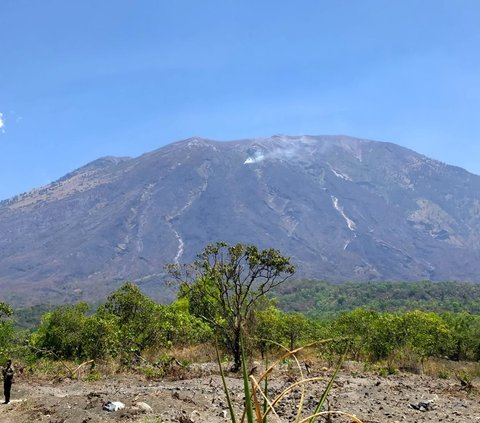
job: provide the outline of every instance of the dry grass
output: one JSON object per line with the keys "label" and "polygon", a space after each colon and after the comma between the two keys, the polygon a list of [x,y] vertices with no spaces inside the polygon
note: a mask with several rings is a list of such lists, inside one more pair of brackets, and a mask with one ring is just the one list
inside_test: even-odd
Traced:
{"label": "dry grass", "polygon": [[423,371],[425,375],[447,379],[456,379],[467,376],[473,380],[480,378],[480,364],[477,362],[458,362],[441,359],[428,359],[423,364]]}
{"label": "dry grass", "polygon": [[197,363],[201,363],[212,362],[216,360],[216,354],[214,345],[211,343],[205,343],[203,344],[174,348],[170,350],[170,355],[176,359],[181,362]]}
{"label": "dry grass", "polygon": [[[242,369],[244,385],[244,407],[241,419],[237,418],[223,371],[221,360],[217,348],[217,360],[223,383],[226,399],[229,407],[231,423],[248,421],[246,423],[265,423],[269,420],[279,423],[283,421],[277,412],[276,406],[291,393],[297,390],[301,393],[295,407],[296,411],[295,423],[312,423],[323,417],[330,421],[332,416],[343,416],[355,423],[363,423],[355,416],[341,410],[324,410],[324,406],[337,374],[343,362],[343,357],[338,361],[335,371],[324,389],[313,412],[305,411],[306,390],[308,385],[315,384],[324,379],[323,377],[308,377],[304,371],[304,367],[300,362],[298,356],[306,351],[310,346],[332,341],[326,340],[293,350],[284,348],[286,352],[276,361],[257,377],[248,373],[246,356],[242,350]],[[286,360],[292,360],[298,373],[297,381],[293,377],[289,386],[279,393],[272,395],[268,386],[268,380],[275,368],[281,365]]]}

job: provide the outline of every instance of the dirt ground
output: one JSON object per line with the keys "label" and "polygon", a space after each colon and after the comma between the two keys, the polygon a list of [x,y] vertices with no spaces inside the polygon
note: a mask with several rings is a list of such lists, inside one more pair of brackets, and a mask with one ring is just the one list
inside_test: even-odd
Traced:
{"label": "dirt ground", "polygon": [[[227,407],[220,377],[212,366],[201,372],[201,376],[183,380],[148,381],[140,375],[117,375],[91,382],[75,380],[46,381],[25,377],[17,378],[12,390],[12,402],[0,405],[0,423],[48,422],[52,423],[123,422],[164,423],[168,422],[191,423],[222,423],[228,421]],[[382,377],[375,374],[349,370],[343,370],[337,378],[329,398],[328,407],[332,410],[342,410],[355,415],[365,423],[404,422],[414,423],[425,422],[471,423],[480,422],[480,394],[474,389],[470,393],[462,388],[459,381],[455,379],[446,380],[407,373]],[[304,407],[310,412],[332,373],[331,369],[313,369],[311,376],[320,376],[321,380],[307,387]],[[296,406],[301,393],[297,390],[277,406],[278,417],[272,416],[270,422],[290,422],[295,420]],[[273,393],[278,393],[294,381],[292,373],[285,369],[273,375],[270,385]],[[243,402],[242,381],[234,377],[227,377],[234,402],[240,407]],[[101,407],[108,401],[119,401],[125,404],[125,408],[114,412],[105,411]],[[413,407],[423,401],[430,401],[426,411],[417,410]],[[347,422],[352,420],[340,416],[332,418],[331,422]]]}

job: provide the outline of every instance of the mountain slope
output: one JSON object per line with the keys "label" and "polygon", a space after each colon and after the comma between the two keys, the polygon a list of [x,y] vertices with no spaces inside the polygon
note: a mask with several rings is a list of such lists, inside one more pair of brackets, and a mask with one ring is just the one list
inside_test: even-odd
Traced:
{"label": "mountain slope", "polygon": [[477,280],[480,269],[480,177],[430,159],[397,145],[340,136],[298,137],[275,136],[267,139],[218,142],[195,138],[172,144],[137,158],[103,158],[73,172],[47,186],[0,203],[0,288],[5,299],[13,303],[54,302],[101,298],[125,280],[136,280],[151,295],[164,300],[171,298],[172,292],[162,284],[164,264],[175,261],[188,262],[208,243],[219,240],[253,243],[261,247],[274,247],[291,256],[302,276],[336,281],[401,280]]}

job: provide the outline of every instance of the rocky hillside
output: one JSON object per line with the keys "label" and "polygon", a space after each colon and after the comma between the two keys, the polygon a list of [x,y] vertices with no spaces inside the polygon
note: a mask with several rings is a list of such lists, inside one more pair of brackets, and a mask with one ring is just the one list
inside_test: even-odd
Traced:
{"label": "rocky hillside", "polygon": [[337,281],[402,280],[480,280],[480,177],[456,167],[449,166],[393,144],[336,136],[273,137],[266,139],[219,142],[196,138],[172,144],[137,158],[101,158],[51,184],[0,203],[0,286],[3,301],[20,304],[100,299],[127,279],[137,281],[147,293],[159,299],[168,300],[174,293],[163,284],[165,263],[190,261],[208,242],[220,241],[254,243],[261,247],[275,247],[291,257],[297,266],[299,276]]}

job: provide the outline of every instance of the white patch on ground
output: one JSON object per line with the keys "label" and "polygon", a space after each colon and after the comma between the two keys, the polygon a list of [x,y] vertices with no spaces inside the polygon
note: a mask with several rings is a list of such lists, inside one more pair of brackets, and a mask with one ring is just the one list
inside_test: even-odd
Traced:
{"label": "white patch on ground", "polygon": [[211,149],[215,151],[218,151],[218,149],[205,139],[193,138],[192,140],[187,143],[187,145],[189,149],[196,148],[201,147],[199,148],[204,148],[206,147]]}
{"label": "white patch on ground", "polygon": [[356,237],[357,239],[357,234],[355,233],[353,233],[353,238],[347,241],[346,242],[343,248],[344,252],[346,250],[353,241]]}
{"label": "white patch on ground", "polygon": [[127,251],[132,243],[135,243],[134,247],[137,253],[141,253],[143,250],[143,239],[144,227],[146,223],[146,219],[145,215],[149,205],[153,190],[157,184],[150,183],[144,190],[141,195],[140,200],[135,207],[130,208],[130,213],[126,220],[125,224],[127,231],[122,243],[119,243],[116,247],[119,254],[123,253]]}
{"label": "white patch on ground", "polygon": [[179,233],[172,227],[172,229],[176,238],[177,238],[178,244],[178,248],[176,256],[174,258],[174,263],[178,264],[180,259],[183,254],[184,250],[184,242]]}
{"label": "white patch on ground", "polygon": [[352,181],[352,179],[348,176],[336,170],[329,164],[328,165],[330,169],[334,174],[337,177],[348,181]]}
{"label": "white patch on ground", "polygon": [[205,192],[208,186],[208,165],[204,166],[202,165],[199,170],[199,174],[205,177],[203,184],[196,189],[190,191],[187,198],[187,202],[180,209],[176,211],[172,214],[165,217],[166,221],[168,224],[174,235],[177,240],[178,244],[177,252],[173,260],[175,264],[178,264],[180,259],[184,252],[184,242],[179,232],[175,229],[173,221],[176,218],[180,217],[187,209],[191,207],[194,202]]}
{"label": "white patch on ground", "polygon": [[184,250],[184,242],[179,233],[175,228],[172,221],[176,218],[180,216],[192,205],[194,201],[204,190],[200,189],[198,193],[190,192],[187,202],[184,206],[172,215],[166,216],[166,219],[178,243],[177,253],[173,260],[175,264],[178,264],[180,259],[183,254]]}
{"label": "white patch on ground", "polygon": [[348,217],[345,213],[343,209],[344,208],[339,205],[339,200],[335,196],[331,196],[332,202],[335,209],[339,212],[346,222],[348,227],[351,231],[355,231],[356,227],[356,226],[355,222]]}

